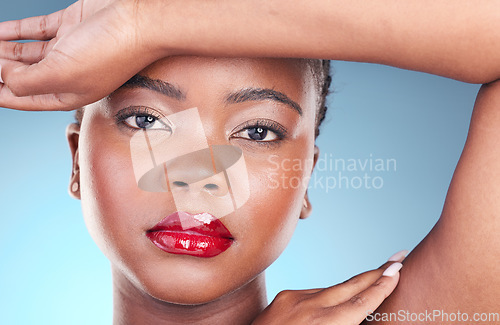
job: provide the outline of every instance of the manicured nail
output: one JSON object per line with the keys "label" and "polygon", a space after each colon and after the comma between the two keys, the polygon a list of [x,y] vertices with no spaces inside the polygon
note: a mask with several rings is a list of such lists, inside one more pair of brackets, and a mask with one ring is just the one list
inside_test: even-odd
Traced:
{"label": "manicured nail", "polygon": [[402,263],[396,262],[392,264],[383,272],[383,274],[381,275],[391,277],[397,274],[402,267],[404,265],[400,264]]}
{"label": "manicured nail", "polygon": [[0,83],[5,83],[3,81],[1,71],[2,73],[2,68],[0,64]]}
{"label": "manicured nail", "polygon": [[402,250],[389,257],[388,262],[392,261],[397,262],[399,262],[403,260],[409,252],[408,250]]}

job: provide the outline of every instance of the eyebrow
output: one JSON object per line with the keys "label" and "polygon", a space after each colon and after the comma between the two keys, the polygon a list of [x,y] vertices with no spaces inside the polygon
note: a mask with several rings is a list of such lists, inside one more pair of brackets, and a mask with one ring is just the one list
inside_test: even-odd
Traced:
{"label": "eyebrow", "polygon": [[159,79],[154,79],[144,76],[137,74],[130,79],[118,89],[127,88],[142,88],[149,89],[167,96],[177,100],[185,100],[186,96],[180,89],[173,85],[169,83]]}
{"label": "eyebrow", "polygon": [[230,94],[226,98],[226,102],[230,104],[239,103],[250,101],[259,101],[270,100],[278,102],[286,105],[296,111],[301,115],[303,111],[300,105],[291,99],[283,93],[272,89],[252,88],[246,88]]}
{"label": "eyebrow", "polygon": [[[302,116],[303,111],[300,105],[283,93],[272,89],[254,88],[247,88],[229,94],[226,98],[226,103],[232,104],[237,103],[241,103],[249,101],[257,101],[272,100],[286,105],[297,112]],[[130,79],[118,89],[127,88],[143,88],[151,90],[181,101],[186,99],[186,95],[177,87],[165,81],[158,79],[154,79],[137,74]]]}

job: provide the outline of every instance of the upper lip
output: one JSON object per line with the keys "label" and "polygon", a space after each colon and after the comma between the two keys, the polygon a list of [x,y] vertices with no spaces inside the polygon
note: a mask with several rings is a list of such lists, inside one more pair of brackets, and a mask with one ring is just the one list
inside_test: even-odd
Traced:
{"label": "upper lip", "polygon": [[222,222],[211,214],[206,212],[194,214],[182,211],[177,211],[165,217],[152,228],[147,231],[148,232],[166,231],[175,232],[181,232],[213,237],[219,237],[233,239],[232,235]]}

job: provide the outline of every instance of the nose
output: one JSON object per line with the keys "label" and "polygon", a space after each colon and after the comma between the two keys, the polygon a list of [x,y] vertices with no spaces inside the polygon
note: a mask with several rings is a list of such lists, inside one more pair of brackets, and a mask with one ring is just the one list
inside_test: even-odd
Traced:
{"label": "nose", "polygon": [[221,197],[227,195],[229,191],[228,183],[223,170],[218,170],[216,162],[217,158],[212,150],[208,148],[191,153],[174,159],[165,163],[169,189],[173,192],[191,192],[189,193],[205,192],[217,197]]}
{"label": "nose", "polygon": [[250,195],[250,189],[246,167],[242,151],[237,147],[229,145],[213,145],[208,148],[189,153],[156,165],[142,176],[138,181],[138,185],[142,190],[152,192],[171,192],[177,211],[209,211],[218,217],[222,217],[234,211],[246,203]]}
{"label": "nose", "polygon": [[[147,172],[139,179],[138,184],[141,189],[152,192],[161,192],[170,191],[178,193],[193,193],[202,191],[208,193],[213,196],[221,197],[226,195],[230,191],[232,186],[231,182],[240,182],[246,178],[246,169],[242,163],[242,152],[239,148],[229,145],[213,145],[208,148],[192,152],[169,160],[156,166]],[[242,191],[239,185],[238,192]]]}
{"label": "nose", "polygon": [[166,173],[170,191],[185,191],[196,192],[203,191],[215,196],[221,197],[227,195],[230,190],[230,184],[227,170],[237,162],[241,157],[242,153],[240,149],[236,147],[228,145],[213,145],[208,148],[193,152],[171,160],[165,163]]}

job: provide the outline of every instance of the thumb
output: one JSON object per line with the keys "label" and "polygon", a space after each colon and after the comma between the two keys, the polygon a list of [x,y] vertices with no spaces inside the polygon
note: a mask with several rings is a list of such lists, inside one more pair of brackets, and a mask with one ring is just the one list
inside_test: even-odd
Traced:
{"label": "thumb", "polygon": [[30,64],[12,60],[0,59],[0,78],[4,84],[15,96],[20,97],[60,92],[60,85],[68,82],[65,75],[61,73],[61,65],[53,64],[50,55],[38,63]]}
{"label": "thumb", "polygon": [[41,64],[35,64],[31,65],[20,62],[4,59],[0,59],[0,107],[31,111],[36,110],[69,110],[77,108],[87,104],[88,99],[74,93],[56,92],[54,90],[62,87],[58,86],[61,80],[57,80],[57,71],[44,68]]}

